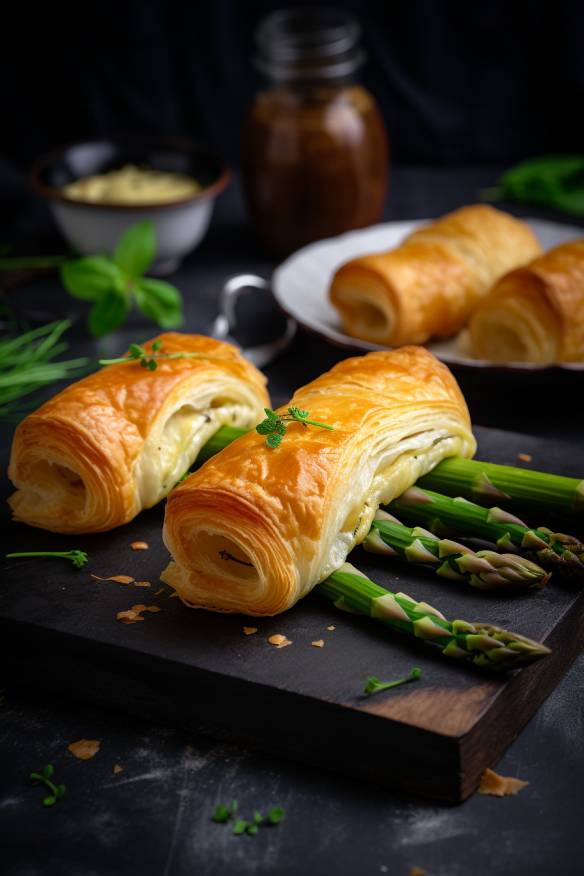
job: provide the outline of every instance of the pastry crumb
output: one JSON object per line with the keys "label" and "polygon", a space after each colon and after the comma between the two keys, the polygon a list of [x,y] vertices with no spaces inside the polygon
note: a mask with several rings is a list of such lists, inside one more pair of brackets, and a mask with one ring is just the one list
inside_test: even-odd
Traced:
{"label": "pastry crumb", "polygon": [[162,587],[158,589],[154,594],[155,597],[160,595],[164,593],[164,588]]}
{"label": "pastry crumb", "polygon": [[254,634],[258,631],[258,627],[244,626],[243,629],[243,633],[247,636],[253,635]]}
{"label": "pastry crumb", "polygon": [[103,581],[111,581],[125,585],[129,585],[135,581],[134,577],[126,575],[119,575],[107,577],[101,577],[91,573],[91,577],[98,580]]}
{"label": "pastry crumb", "polygon": [[124,771],[124,768],[120,765],[118,764],[114,765],[114,766],[112,771],[114,775],[118,775]]}
{"label": "pastry crumb", "polygon": [[67,748],[77,759],[87,760],[92,758],[99,752],[101,745],[101,741],[97,740],[90,740],[82,739],[68,745]]}
{"label": "pastry crumb", "polygon": [[319,639],[319,640],[312,641],[311,644],[314,647],[319,648],[323,648],[325,644],[324,640],[323,639]]}
{"label": "pastry crumb", "polygon": [[130,548],[134,551],[140,551],[149,549],[149,544],[145,541],[135,541],[130,544]]}
{"label": "pastry crumb", "polygon": [[135,581],[134,584],[135,587],[147,588],[151,587],[151,582],[147,581]]}
{"label": "pastry crumb", "polygon": [[174,592],[170,594],[169,598],[174,598],[178,597],[178,592],[174,591]]}
{"label": "pastry crumb", "polygon": [[515,795],[524,788],[529,785],[529,782],[512,777],[501,776],[487,767],[481,778],[478,793],[485,795],[490,795],[500,797]]}
{"label": "pastry crumb", "polygon": [[518,453],[517,455],[518,459],[524,462],[528,462],[528,463],[532,461],[532,457],[530,454],[524,453]]}
{"label": "pastry crumb", "polygon": [[119,621],[128,624],[144,621],[144,617],[141,616],[144,611],[155,613],[161,610],[158,606],[152,605],[136,604],[128,610],[118,612],[115,618]]}
{"label": "pastry crumb", "polygon": [[287,639],[287,637],[281,634],[276,634],[269,636],[267,641],[272,645],[278,648],[282,648],[292,644],[291,640]]}
{"label": "pastry crumb", "polygon": [[337,628],[333,625],[329,625],[328,627],[327,625],[327,630],[329,631],[333,631]]}

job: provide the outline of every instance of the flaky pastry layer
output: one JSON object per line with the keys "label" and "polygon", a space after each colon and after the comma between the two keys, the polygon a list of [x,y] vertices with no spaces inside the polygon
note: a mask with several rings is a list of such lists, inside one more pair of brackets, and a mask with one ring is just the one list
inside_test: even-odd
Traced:
{"label": "flaky pastry layer", "polygon": [[349,335],[380,344],[395,345],[425,342],[433,337],[449,337],[461,330],[487,291],[502,275],[536,257],[542,251],[535,235],[525,223],[503,212],[486,205],[472,205],[455,211],[413,232],[395,249],[354,259],[341,266],[334,275],[330,289],[330,300],[341,316],[344,329]]}
{"label": "flaky pastry layer", "polygon": [[546,363],[561,362],[576,362],[584,360],[584,239],[579,239],[552,249],[529,264],[506,275],[495,285],[474,314],[469,325],[472,356],[493,361]]}
{"label": "flaky pastry layer", "polygon": [[311,418],[334,426],[334,432],[293,423],[278,449],[268,449],[263,437],[254,432],[238,439],[171,492],[166,505],[164,539],[174,559],[162,576],[189,606],[259,615],[274,615],[287,609],[343,563],[350,550],[366,536],[379,504],[389,502],[447,456],[473,456],[475,445],[465,401],[450,371],[423,348],[408,347],[391,352],[380,352],[346,360],[295,393],[290,404],[309,411]]}
{"label": "flaky pastry layer", "polygon": [[203,336],[167,332],[146,343],[149,350],[151,342],[161,340],[164,353],[185,352],[201,354],[197,359],[159,360],[156,371],[145,370],[135,361],[108,366],[65,389],[20,423],[14,435],[8,475],[17,489],[9,500],[15,519],[54,532],[73,533],[105,531],[126,523],[141,511],[163,499],[193,462],[210,436],[223,424],[252,428],[263,416],[263,407],[269,403],[264,376],[231,345]]}

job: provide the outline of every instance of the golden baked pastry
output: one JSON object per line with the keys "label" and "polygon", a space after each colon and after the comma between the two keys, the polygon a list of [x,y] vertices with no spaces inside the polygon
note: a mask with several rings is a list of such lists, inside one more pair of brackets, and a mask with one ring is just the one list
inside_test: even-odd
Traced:
{"label": "golden baked pastry", "polygon": [[475,445],[465,401],[450,371],[424,348],[410,347],[343,360],[330,371],[296,392],[289,404],[310,412],[310,418],[334,426],[334,432],[293,422],[278,449],[267,448],[263,437],[254,432],[240,438],[179,485],[168,497],[163,537],[174,559],[161,577],[191,606],[256,615],[274,615],[287,609],[345,561],[350,550],[366,536],[379,504],[391,501],[447,456],[473,456]]}
{"label": "golden baked pastry", "polygon": [[473,316],[469,325],[472,356],[490,361],[547,363],[560,362],[584,361],[584,238],[553,248],[529,264],[506,275],[491,290]]}
{"label": "golden baked pastry", "polygon": [[252,427],[262,418],[264,406],[269,403],[264,376],[231,345],[203,336],[167,332],[159,336],[164,353],[185,352],[200,354],[200,358],[159,360],[156,371],[144,370],[137,361],[110,365],[65,389],[20,423],[14,435],[8,474],[17,490],[9,500],[15,519],[54,532],[73,533],[105,531],[130,521],[142,510],[160,502],[194,461],[200,449],[222,424]]}
{"label": "golden baked pastry", "polygon": [[345,331],[352,336],[379,344],[394,345],[425,342],[434,337],[448,337],[458,332],[467,322],[470,315],[493,284],[508,271],[528,262],[541,252],[540,245],[530,228],[523,222],[488,205],[474,205],[459,209],[413,232],[396,249],[356,258],[341,266],[334,275],[330,289],[330,300],[340,314]]}

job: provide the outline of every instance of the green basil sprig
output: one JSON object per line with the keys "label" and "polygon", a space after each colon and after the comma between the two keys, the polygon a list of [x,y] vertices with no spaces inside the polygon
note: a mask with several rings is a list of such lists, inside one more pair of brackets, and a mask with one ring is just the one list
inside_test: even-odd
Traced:
{"label": "green basil sprig", "polygon": [[163,328],[174,328],[183,324],[182,297],[177,288],[166,282],[144,276],[153,262],[156,251],[156,241],[153,223],[148,220],[143,220],[128,228],[121,237],[111,257],[104,255],[87,256],[65,262],[61,267],[61,279],[66,289],[72,296],[82,300],[94,302],[89,314],[89,329],[93,335],[99,337],[114,331],[122,325],[134,304],[147,317]]}

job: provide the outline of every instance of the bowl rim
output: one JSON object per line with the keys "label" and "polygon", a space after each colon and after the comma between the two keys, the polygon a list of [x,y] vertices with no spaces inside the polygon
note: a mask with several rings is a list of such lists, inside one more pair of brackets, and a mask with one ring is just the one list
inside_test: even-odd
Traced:
{"label": "bowl rim", "polygon": [[41,177],[42,172],[73,148],[97,144],[125,144],[132,143],[162,147],[177,152],[190,152],[197,149],[211,157],[216,157],[206,146],[186,138],[154,137],[146,135],[142,137],[136,136],[86,139],[65,144],[46,153],[34,161],[29,172],[29,179],[32,189],[43,198],[80,208],[134,212],[169,209],[217,196],[223,191],[231,179],[232,175],[231,169],[218,158],[219,172],[216,180],[193,195],[166,202],[131,204],[121,204],[83,201],[65,195],[60,188],[45,184]]}

